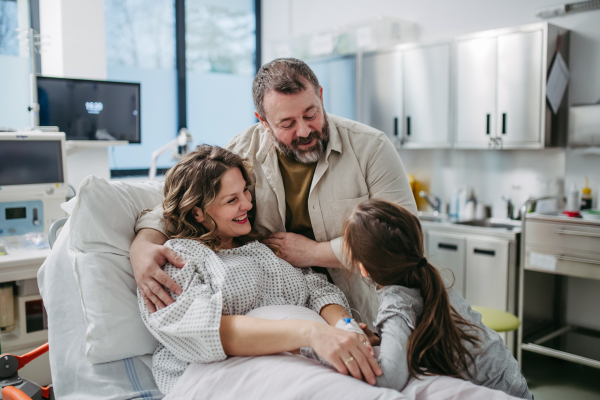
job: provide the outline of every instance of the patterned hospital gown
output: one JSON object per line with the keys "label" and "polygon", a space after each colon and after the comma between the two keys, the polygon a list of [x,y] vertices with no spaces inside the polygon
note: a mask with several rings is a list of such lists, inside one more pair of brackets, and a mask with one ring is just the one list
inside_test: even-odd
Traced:
{"label": "patterned hospital gown", "polygon": [[153,372],[158,388],[165,394],[169,392],[190,363],[209,363],[223,360],[227,358],[222,347],[219,331],[221,315],[243,315],[256,308],[272,305],[295,305],[308,307],[318,313],[324,305],[337,304],[348,307],[347,301],[341,290],[328,282],[325,275],[316,273],[309,268],[296,268],[278,257],[266,246],[257,241],[238,248],[225,250],[216,253],[197,241],[188,239],[173,239],[164,244],[187,262],[181,270],[168,263],[164,268],[165,272],[184,290],[180,296],[168,291],[176,303],[150,314],[138,290],[138,301],[144,323],[159,343],[153,357]]}

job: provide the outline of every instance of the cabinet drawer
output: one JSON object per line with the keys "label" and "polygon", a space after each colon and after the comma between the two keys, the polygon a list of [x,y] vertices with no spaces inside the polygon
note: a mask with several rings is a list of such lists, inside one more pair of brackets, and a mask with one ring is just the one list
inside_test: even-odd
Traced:
{"label": "cabinet drawer", "polygon": [[453,285],[453,287],[463,298],[465,295],[465,241],[464,237],[436,232],[429,232],[427,236],[428,237],[427,256],[431,263],[438,268],[447,286]]}
{"label": "cabinet drawer", "polygon": [[563,224],[535,221],[527,220],[525,244],[530,245],[538,245],[573,250],[582,250],[588,252],[593,252],[600,253],[600,227],[574,224]]}
{"label": "cabinet drawer", "polygon": [[526,246],[525,255],[525,269],[556,274],[583,278],[600,280],[600,254],[594,253],[587,253],[568,251],[558,248],[550,248],[543,246],[532,246]]}
{"label": "cabinet drawer", "polygon": [[465,299],[472,305],[488,307],[498,309],[504,311],[508,311],[508,285],[509,279],[508,275],[509,245],[508,241],[503,241],[492,239],[476,239],[468,238],[466,248],[466,295]]}

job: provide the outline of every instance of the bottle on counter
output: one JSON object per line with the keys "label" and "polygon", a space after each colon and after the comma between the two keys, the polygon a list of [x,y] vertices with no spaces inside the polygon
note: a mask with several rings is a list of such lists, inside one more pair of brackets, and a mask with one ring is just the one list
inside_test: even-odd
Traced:
{"label": "bottle on counter", "polygon": [[589,181],[587,176],[586,179],[586,186],[582,189],[581,204],[581,210],[587,210],[592,208],[592,190],[589,186]]}
{"label": "bottle on counter", "polygon": [[573,183],[567,195],[567,203],[565,209],[565,211],[579,211],[580,209],[581,203],[579,199],[579,192],[576,187],[574,183]]}

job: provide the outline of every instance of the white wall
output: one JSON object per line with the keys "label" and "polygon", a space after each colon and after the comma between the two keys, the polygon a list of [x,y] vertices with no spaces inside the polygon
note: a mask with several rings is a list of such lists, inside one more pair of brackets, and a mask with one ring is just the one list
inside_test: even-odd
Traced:
{"label": "white wall", "polygon": [[[420,41],[448,40],[457,35],[484,30],[527,24],[542,21],[534,16],[537,9],[560,4],[561,0],[438,0],[418,1],[396,0],[263,0],[263,37],[264,61],[270,61],[269,44],[284,39],[329,30],[334,26],[363,21],[380,15],[411,21],[418,25]],[[590,177],[596,200],[600,189],[600,156],[584,155],[577,151],[560,149],[531,151],[425,150],[401,150],[400,154],[407,170],[447,201],[456,185],[466,183],[475,186],[479,198],[485,203],[493,205],[495,216],[505,216],[505,211],[501,199],[501,195],[509,195],[517,205],[531,195],[540,194],[540,179],[565,180],[567,189],[574,181],[581,190],[586,175]],[[600,10],[550,19],[550,23],[571,29],[569,104],[594,103],[600,99]],[[569,322],[600,329],[600,310],[594,300],[600,292],[600,282],[569,278],[568,313]]]}
{"label": "white wall", "polygon": [[48,76],[105,80],[107,75],[106,63],[105,40],[104,0],[42,0],[39,5],[40,9],[40,30],[49,43],[42,55],[42,74]]}

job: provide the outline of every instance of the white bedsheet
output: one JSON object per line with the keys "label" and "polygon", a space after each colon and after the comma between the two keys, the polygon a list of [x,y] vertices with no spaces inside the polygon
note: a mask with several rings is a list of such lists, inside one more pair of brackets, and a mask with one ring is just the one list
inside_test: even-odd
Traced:
{"label": "white bedsheet", "polygon": [[413,400],[500,400],[515,399],[502,392],[481,387],[459,379],[438,376],[421,379],[411,379],[402,393],[389,389],[373,387],[354,378],[340,374],[311,359],[286,353],[260,357],[232,357],[216,364],[191,364],[174,388],[164,400],[187,399],[215,399],[226,400],[259,399],[263,400],[276,399],[333,399],[392,400],[398,399]]}

